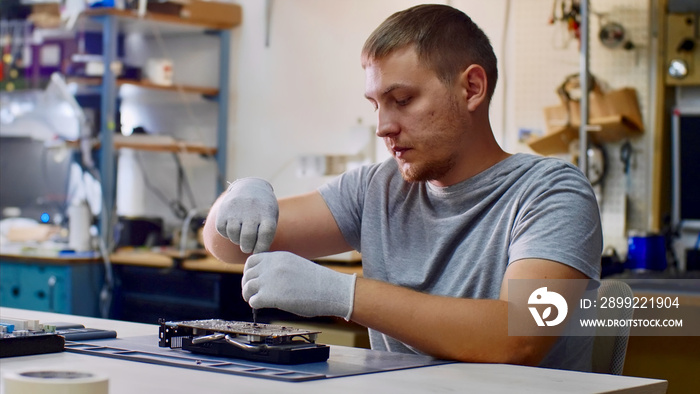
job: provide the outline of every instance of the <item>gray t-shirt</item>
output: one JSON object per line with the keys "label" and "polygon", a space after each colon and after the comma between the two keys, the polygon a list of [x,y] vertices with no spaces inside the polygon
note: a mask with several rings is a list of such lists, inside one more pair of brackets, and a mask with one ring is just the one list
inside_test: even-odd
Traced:
{"label": "gray t-shirt", "polygon": [[[515,154],[467,180],[443,189],[426,182],[409,183],[403,180],[393,159],[347,172],[319,189],[347,242],[363,255],[363,276],[427,293],[453,297],[491,299],[499,299],[501,282],[508,264],[521,259],[534,258],[553,260],[573,267],[592,278],[599,279],[602,238],[598,205],[590,183],[576,167],[562,160],[525,154]],[[561,337],[540,366],[578,370],[590,370],[592,337]],[[412,348],[386,335],[369,329],[372,349],[402,352],[418,352]]]}

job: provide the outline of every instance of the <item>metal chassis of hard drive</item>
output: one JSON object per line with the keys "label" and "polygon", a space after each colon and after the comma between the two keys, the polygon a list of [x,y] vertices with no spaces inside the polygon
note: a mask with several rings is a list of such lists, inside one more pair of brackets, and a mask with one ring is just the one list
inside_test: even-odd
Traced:
{"label": "metal chassis of hard drive", "polygon": [[161,321],[159,333],[159,347],[180,348],[196,353],[222,357],[229,357],[278,364],[299,364],[325,361],[329,358],[330,350],[329,346],[315,343],[320,331],[304,330],[287,326],[215,319],[202,320],[180,321]]}

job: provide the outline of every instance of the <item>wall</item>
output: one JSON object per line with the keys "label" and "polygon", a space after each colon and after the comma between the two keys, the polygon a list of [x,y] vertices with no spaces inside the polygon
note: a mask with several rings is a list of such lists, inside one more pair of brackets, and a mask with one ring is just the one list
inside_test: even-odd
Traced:
{"label": "wall", "polygon": [[[297,160],[303,154],[349,154],[347,141],[360,124],[371,134],[376,116],[364,98],[364,73],[359,63],[359,54],[365,39],[379,23],[392,13],[421,2],[405,0],[352,0],[330,2],[321,0],[272,1],[269,27],[266,22],[265,1],[239,0],[243,10],[243,23],[233,31],[227,179],[256,176],[270,180],[280,197],[311,191],[330,178],[324,177],[298,177]],[[544,130],[542,107],[558,103],[555,89],[565,76],[579,71],[578,45],[574,40],[563,46],[560,28],[548,24],[552,0],[491,1],[455,0],[445,2],[465,11],[485,30],[499,59],[500,76],[491,109],[492,126],[500,144],[509,152],[530,152],[529,148],[518,140],[518,128]],[[592,1],[593,10],[623,24],[636,47],[634,51],[612,50],[603,47],[596,38],[600,22],[598,16],[591,17],[591,71],[613,88],[631,86],[637,89],[646,125],[650,124],[646,110],[649,104],[649,5],[647,1],[630,0]],[[600,194],[606,245],[626,251],[626,233],[629,229],[646,230],[648,221],[651,142],[648,131],[644,137],[632,140],[634,154],[630,173],[625,177],[619,157],[620,144],[607,145],[609,176]],[[211,104],[193,95],[180,96],[159,92],[132,92],[122,89],[125,107],[141,113],[151,129],[189,138],[213,141],[214,115]],[[130,43],[133,61],[143,62],[147,53],[175,58],[175,80],[181,83],[212,85],[216,84],[217,43],[206,38],[180,38],[167,40],[134,38]],[[194,181],[198,205],[207,206],[213,199],[214,165],[191,155],[182,155],[188,162],[187,172]],[[173,174],[152,179],[173,196],[174,164],[168,155],[142,154],[153,174]],[[147,204],[149,212],[168,213],[152,194]],[[386,157],[381,141],[377,146],[378,158]]]}
{"label": "wall", "polygon": [[[611,0],[607,1],[591,1],[589,71],[612,89],[631,87],[636,89],[646,131],[642,137],[630,139],[633,153],[629,173],[625,175],[620,157],[620,149],[623,142],[608,144],[604,147],[607,155],[608,170],[606,180],[598,192],[603,224],[605,245],[616,248],[624,257],[627,249],[626,235],[629,230],[645,231],[649,226],[651,163],[652,123],[649,117],[650,93],[650,68],[649,1],[629,0]],[[529,150],[517,141],[517,129],[522,128],[543,131],[545,127],[543,112],[543,107],[560,104],[554,89],[569,75],[580,72],[579,46],[576,40],[566,40],[567,33],[563,24],[550,25],[548,21],[552,13],[552,0],[520,0],[513,3],[513,22],[515,67],[512,74],[514,82],[514,106],[510,112],[514,114],[515,123],[509,128],[508,138],[511,146],[519,146],[515,150]],[[603,46],[598,38],[601,22],[606,20],[622,24],[625,28],[627,37],[634,43],[635,50],[610,49]]]}
{"label": "wall", "polygon": [[[329,2],[318,0],[274,1],[271,16],[269,46],[265,46],[265,17],[264,1],[240,1],[244,11],[244,23],[235,33],[233,55],[237,57],[232,90],[236,99],[232,100],[231,111],[229,177],[258,176],[271,180],[279,196],[311,191],[327,179],[321,178],[301,178],[296,176],[296,159],[302,154],[353,153],[344,151],[345,141],[355,125],[365,125],[371,134],[376,117],[364,96],[364,73],[360,65],[360,51],[366,37],[390,14],[421,2],[402,0],[362,0]],[[492,37],[496,51],[500,52],[500,33],[503,28],[503,1],[491,2],[489,7],[478,6],[477,1],[454,1],[453,5],[467,11]],[[494,112],[501,111],[499,92],[495,98]],[[385,150],[380,142],[378,150]],[[501,129],[497,122],[494,128]]]}
{"label": "wall", "polygon": [[[363,97],[364,76],[359,64],[359,52],[366,37],[385,17],[416,2],[402,0],[326,2],[318,0],[274,1],[271,19],[269,48],[264,43],[265,29],[264,4],[256,1],[241,1],[245,12],[244,23],[239,29],[233,53],[239,57],[236,70],[236,99],[232,104],[230,178],[253,175],[269,178],[280,195],[287,195],[308,191],[325,180],[296,177],[295,160],[302,153],[343,153],[339,143],[357,121],[372,128],[374,115]],[[565,46],[554,42],[559,28],[548,24],[552,1],[546,0],[492,1],[485,8],[483,2],[462,0],[446,2],[468,13],[487,33],[499,59],[500,77],[491,111],[492,124],[499,143],[509,152],[531,151],[516,138],[519,128],[544,129],[543,107],[558,103],[554,90],[565,76],[579,71],[578,44],[574,41]],[[613,88],[631,86],[637,90],[646,125],[650,124],[646,110],[649,100],[649,3],[636,0],[593,1],[592,10],[624,25],[636,48],[632,51],[613,50],[603,47],[597,39],[600,17],[591,16],[591,71]],[[612,246],[624,254],[628,229],[646,230],[648,221],[650,132],[632,142],[634,155],[629,175],[624,175],[619,157],[620,143],[606,146],[609,168],[607,181],[599,193],[607,246]]]}
{"label": "wall", "polygon": [[[265,2],[257,0],[241,0],[243,23],[232,32],[228,165],[226,177],[230,180],[247,176],[263,177],[271,182],[280,197],[310,191],[327,181],[330,177],[298,177],[297,159],[302,155],[356,153],[348,150],[348,141],[362,126],[373,138],[375,115],[371,106],[364,97],[364,72],[360,65],[360,50],[367,36],[390,14],[422,2],[405,0],[367,0],[337,1],[311,0],[273,1],[270,17],[268,44]],[[215,107],[195,95],[174,95],[170,92],[149,91],[127,87],[122,88],[122,115],[126,132],[139,125],[156,134],[166,134],[186,139],[214,141]],[[130,36],[126,44],[129,64],[143,65],[148,57],[166,57],[174,60],[174,78],[176,83],[209,86],[216,85],[218,54],[217,42],[209,37],[172,37],[152,33],[145,36]],[[497,54],[502,54],[506,1],[491,1],[489,8],[475,0],[460,0],[449,3],[466,11],[488,33]],[[144,174],[153,188],[173,198],[176,194],[174,161],[169,155],[137,152]],[[197,206],[205,206],[213,202],[214,165],[191,155],[180,155],[197,196]],[[170,222],[177,222],[156,193],[146,188],[145,201],[136,202],[150,215],[165,216]],[[491,110],[498,139],[503,139],[503,84],[498,84]],[[377,148],[377,160],[388,157],[381,142]]]}

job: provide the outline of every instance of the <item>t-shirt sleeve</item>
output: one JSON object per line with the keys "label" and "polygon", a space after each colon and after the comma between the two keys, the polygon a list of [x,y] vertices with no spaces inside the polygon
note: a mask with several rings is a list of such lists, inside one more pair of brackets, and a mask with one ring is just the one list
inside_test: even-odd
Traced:
{"label": "t-shirt sleeve", "polygon": [[351,246],[360,252],[362,213],[363,209],[366,186],[370,171],[370,167],[365,166],[347,172],[341,175],[321,186],[318,190],[325,201],[346,241]]}
{"label": "t-shirt sleeve", "polygon": [[577,269],[592,278],[598,279],[600,275],[600,260],[603,243],[599,209],[595,195],[589,182],[577,168],[563,162],[547,166],[526,191],[522,197],[516,222],[513,227],[509,249],[509,263],[526,258],[538,258],[556,261]]}

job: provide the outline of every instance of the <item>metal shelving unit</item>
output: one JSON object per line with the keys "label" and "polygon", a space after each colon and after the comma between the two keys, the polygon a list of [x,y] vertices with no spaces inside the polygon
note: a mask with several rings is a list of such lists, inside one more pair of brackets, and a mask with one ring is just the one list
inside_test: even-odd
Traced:
{"label": "metal shelving unit", "polygon": [[588,147],[589,115],[589,93],[590,88],[589,69],[589,45],[590,7],[589,0],[581,0],[580,53],[580,85],[581,93],[580,108],[579,149],[579,167],[584,174],[588,176],[588,159],[587,155]]}
{"label": "metal shelving unit", "polygon": [[[120,32],[130,33],[147,30],[154,23],[164,30],[187,34],[197,33],[216,34],[219,39],[219,69],[218,88],[198,87],[189,86],[180,88],[185,92],[206,95],[216,102],[218,107],[216,147],[200,147],[184,150],[196,153],[215,153],[218,174],[225,174],[227,159],[227,127],[228,123],[230,54],[231,40],[231,29],[238,23],[212,23],[192,21],[168,15],[148,14],[140,18],[136,12],[104,8],[85,11],[81,17],[86,19],[85,28],[96,29],[102,32],[103,61],[105,65],[114,64],[117,59],[117,39]],[[169,89],[143,82],[123,80],[117,78],[112,67],[105,67],[102,79],[83,80],[78,82],[100,85],[101,106],[100,133],[100,155],[99,168],[103,197],[103,207],[100,218],[100,235],[109,249],[112,238],[112,230],[110,225],[114,220],[116,185],[116,151],[121,145],[115,143],[114,136],[116,125],[116,105],[119,85],[130,84],[150,89]],[[182,150],[178,145],[156,149],[151,146],[140,147],[128,146],[137,149],[165,151]],[[223,191],[222,183],[217,181],[216,188],[217,195]]]}

